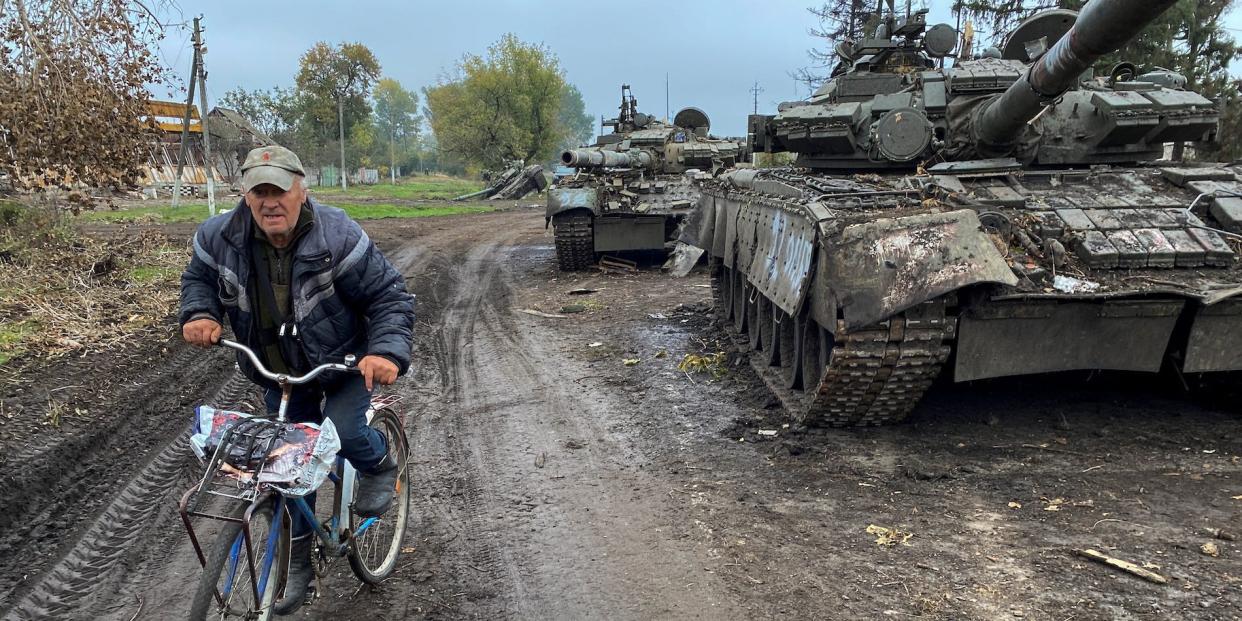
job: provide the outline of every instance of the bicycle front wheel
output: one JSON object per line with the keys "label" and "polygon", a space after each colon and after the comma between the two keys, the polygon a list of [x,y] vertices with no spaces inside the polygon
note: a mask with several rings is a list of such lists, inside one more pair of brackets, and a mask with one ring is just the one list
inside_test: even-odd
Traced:
{"label": "bicycle front wheel", "polygon": [[[250,535],[248,552],[242,522],[227,522],[207,552],[208,558],[191,608],[190,617],[194,621],[241,619],[265,621],[271,617],[273,604],[282,588],[287,571],[289,550],[289,521],[285,510],[276,515],[276,499],[268,496],[255,506],[247,523]],[[246,507],[242,505],[235,515],[244,521]]]}
{"label": "bicycle front wheel", "polygon": [[[396,483],[394,503],[385,514],[377,518],[365,518],[354,512],[352,503],[350,504],[349,529],[356,537],[348,558],[352,569],[359,579],[366,583],[377,584],[389,576],[395,569],[402,545],[410,506],[410,491],[408,465],[409,453],[407,440],[398,417],[390,410],[382,410],[374,415],[370,425],[384,435],[390,450],[396,450],[399,473]],[[361,535],[356,533],[366,525]]]}

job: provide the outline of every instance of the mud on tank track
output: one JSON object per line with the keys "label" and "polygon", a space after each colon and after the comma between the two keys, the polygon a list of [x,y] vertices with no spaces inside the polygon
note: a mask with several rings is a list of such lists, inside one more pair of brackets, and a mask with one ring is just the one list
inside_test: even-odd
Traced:
{"label": "mud on tank track", "polygon": [[798,423],[809,426],[847,427],[891,424],[905,419],[939,375],[950,354],[957,323],[944,297],[931,300],[883,322],[846,333],[843,321],[836,328],[837,340],[804,311],[795,318],[783,312],[735,270],[718,264],[713,269],[712,284],[716,315],[741,349],[748,351],[752,366]]}

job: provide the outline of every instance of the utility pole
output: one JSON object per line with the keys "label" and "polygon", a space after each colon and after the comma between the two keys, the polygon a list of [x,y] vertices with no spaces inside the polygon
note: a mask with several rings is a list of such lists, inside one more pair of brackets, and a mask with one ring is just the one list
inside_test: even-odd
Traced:
{"label": "utility pole", "polygon": [[764,91],[764,89],[760,87],[758,82],[756,81],[753,86],[749,91],[752,93],[754,102],[753,107],[753,114],[758,114],[758,95]]}
{"label": "utility pole", "polygon": [[214,193],[213,163],[208,122],[206,75],[204,59],[205,51],[201,36],[201,28],[196,27],[194,35],[195,56],[198,60],[197,64],[200,101],[200,127],[202,131],[204,150],[204,171],[206,180],[209,214],[212,216],[216,215],[216,207]]}
{"label": "utility pole", "polygon": [[339,136],[341,165],[340,176],[341,186],[342,190],[347,190],[347,175],[345,167],[345,138],[343,122],[343,103],[344,93],[342,92],[337,94]]}
{"label": "utility pole", "polygon": [[389,109],[389,113],[390,145],[390,176],[392,185],[396,185],[395,164],[395,120],[394,111],[391,106]]}
{"label": "utility pole", "polygon": [[196,16],[193,21],[195,44],[186,105],[183,117],[180,146],[173,191],[172,202],[174,208],[178,206],[181,192],[182,177],[189,139],[189,129],[190,113],[193,103],[199,60],[199,47],[197,42],[199,38],[200,18]]}

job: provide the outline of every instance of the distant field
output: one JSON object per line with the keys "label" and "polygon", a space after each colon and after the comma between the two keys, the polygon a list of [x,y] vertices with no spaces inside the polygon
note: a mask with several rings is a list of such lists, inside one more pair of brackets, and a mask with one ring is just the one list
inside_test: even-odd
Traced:
{"label": "distant field", "polygon": [[[384,183],[370,186],[351,186],[346,192],[338,188],[320,187],[312,188],[311,193],[316,200],[343,209],[354,219],[403,218],[440,216],[489,211],[494,209],[499,205],[485,201],[443,202],[447,199],[477,191],[485,186],[479,181],[441,176],[429,176],[403,179],[396,185]],[[116,209],[103,208],[83,213],[79,218],[88,221],[123,222],[145,221],[161,223],[196,222],[204,220],[208,216],[206,200],[183,201],[174,209],[166,200],[128,203]],[[229,210],[239,201],[236,196],[217,198],[217,210]]]}
{"label": "distant field", "polygon": [[[406,218],[440,216],[491,211],[501,205],[484,201],[468,201],[459,203],[407,204],[376,202],[353,203],[337,200],[323,200],[327,204],[344,209],[353,219]],[[180,204],[176,209],[168,205],[135,206],[112,210],[103,209],[81,213],[80,218],[87,221],[118,222],[138,222],[145,221],[159,223],[198,222],[208,218],[207,203],[203,200]],[[232,209],[232,201],[224,204],[217,202],[218,210]]]}
{"label": "distant field", "polygon": [[386,182],[370,186],[352,185],[344,192],[338,187],[318,187],[311,190],[315,196],[326,199],[346,198],[416,200],[446,200],[481,190],[485,186],[481,181],[442,176],[417,176],[398,180],[398,185],[393,185]]}

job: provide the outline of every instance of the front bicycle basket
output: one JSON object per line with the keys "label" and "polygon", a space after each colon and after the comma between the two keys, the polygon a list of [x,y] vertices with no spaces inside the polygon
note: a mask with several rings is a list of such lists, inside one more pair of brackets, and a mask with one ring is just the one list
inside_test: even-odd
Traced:
{"label": "front bicycle basket", "polygon": [[[339,437],[331,420],[325,420],[323,424],[279,422],[266,417],[257,417],[245,413],[200,406],[196,410],[190,443],[197,456],[208,464],[204,487],[211,483],[207,478],[231,480],[238,490],[256,489],[263,484],[272,485],[283,494],[297,496],[308,494],[320,486],[331,470],[340,447]],[[253,497],[253,493],[245,493],[246,497]]]}

